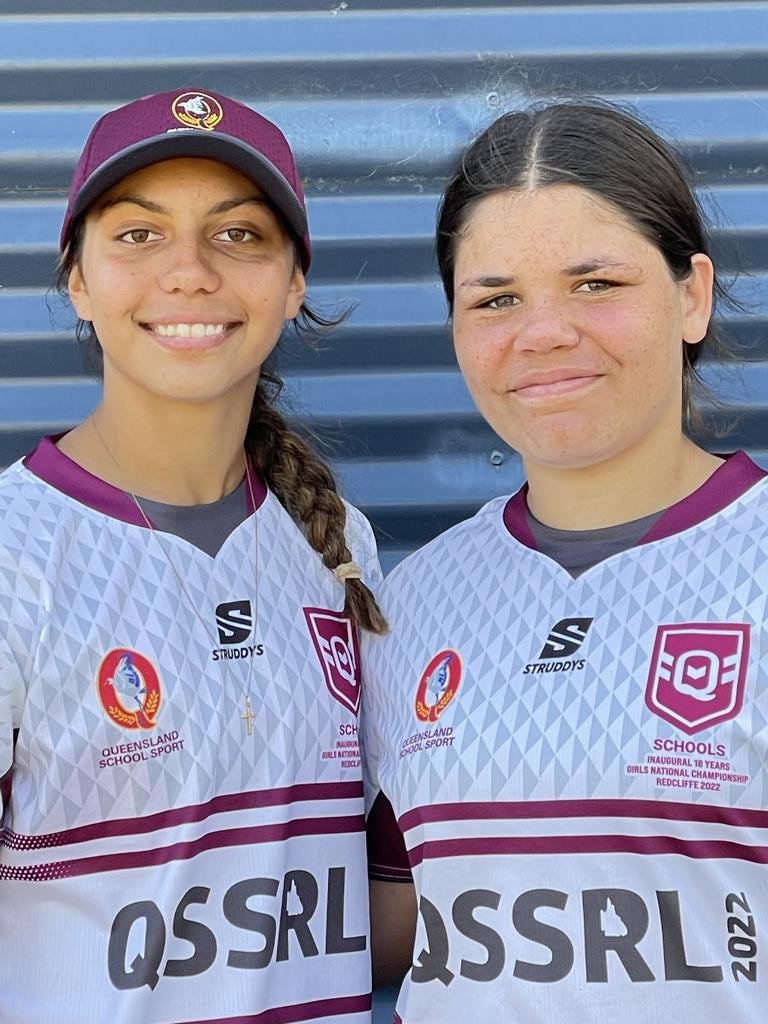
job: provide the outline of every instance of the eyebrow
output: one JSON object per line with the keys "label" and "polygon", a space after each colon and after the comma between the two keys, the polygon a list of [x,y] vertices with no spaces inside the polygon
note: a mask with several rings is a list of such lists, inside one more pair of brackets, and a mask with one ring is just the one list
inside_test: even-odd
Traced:
{"label": "eyebrow", "polygon": [[512,285],[516,280],[514,276],[481,276],[481,277],[464,281],[459,283],[459,287],[471,287],[494,288],[504,287]]}
{"label": "eyebrow", "polygon": [[[624,263],[608,257],[597,256],[588,259],[583,262],[565,267],[561,272],[564,276],[571,277],[582,276],[600,270],[625,270],[638,272],[642,269],[637,265]],[[516,283],[516,277],[512,275],[484,275],[477,278],[465,280],[459,284],[460,288],[470,288],[475,287],[487,289],[509,287]]]}
{"label": "eyebrow", "polygon": [[[123,194],[108,198],[99,204],[99,212],[103,212],[109,209],[122,204],[129,204],[136,205],[152,213],[165,214],[169,212],[165,207],[140,195],[134,194]],[[213,206],[207,213],[216,215],[228,212],[233,209],[245,204],[256,204],[272,210],[271,203],[261,195],[254,194],[225,200]]]}
{"label": "eyebrow", "polygon": [[566,276],[576,277],[591,273],[600,270],[618,270],[641,271],[639,265],[626,263],[607,257],[602,257],[598,256],[565,268],[563,272]]}

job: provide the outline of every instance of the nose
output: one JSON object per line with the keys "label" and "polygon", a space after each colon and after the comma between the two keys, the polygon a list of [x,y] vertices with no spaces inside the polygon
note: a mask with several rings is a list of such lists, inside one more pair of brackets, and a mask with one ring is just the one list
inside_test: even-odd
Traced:
{"label": "nose", "polygon": [[521,351],[545,352],[560,348],[573,348],[579,343],[580,331],[562,304],[551,298],[525,303],[517,320],[514,347]]}
{"label": "nose", "polygon": [[160,275],[160,286],[168,292],[179,292],[190,295],[200,291],[213,293],[221,284],[221,278],[211,263],[203,241],[196,236],[186,235],[175,240],[165,251],[166,260]]}

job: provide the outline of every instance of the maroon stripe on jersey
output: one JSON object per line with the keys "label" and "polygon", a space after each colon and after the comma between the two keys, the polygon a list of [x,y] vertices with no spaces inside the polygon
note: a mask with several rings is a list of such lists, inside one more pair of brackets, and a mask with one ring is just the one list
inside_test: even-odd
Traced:
{"label": "maroon stripe on jersey", "polygon": [[0,880],[37,881],[48,881],[106,872],[157,866],[174,861],[191,859],[206,851],[253,844],[278,842],[297,837],[362,832],[364,827],[364,814],[341,817],[304,818],[282,823],[225,830],[209,833],[196,839],[148,850],[135,850],[117,854],[109,854],[21,867],[6,865],[0,866]]}
{"label": "maroon stripe on jersey", "polygon": [[647,855],[674,854],[696,859],[733,859],[768,864],[768,847],[747,845],[733,842],[712,840],[686,840],[668,836],[577,835],[559,836],[501,837],[478,837],[428,841],[410,850],[409,854],[413,867],[426,860],[453,857],[468,857],[502,855],[520,855],[629,853]]}
{"label": "maroon stripe on jersey", "polygon": [[678,802],[630,799],[620,800],[576,800],[445,803],[418,807],[404,813],[398,820],[402,832],[427,823],[457,820],[532,820],[550,818],[626,818],[657,819],[673,821],[690,821],[750,828],[768,828],[768,811]]}
{"label": "maroon stripe on jersey", "polygon": [[339,800],[362,798],[363,788],[361,780],[347,782],[298,784],[293,786],[218,796],[203,804],[191,805],[136,818],[108,820],[48,834],[34,835],[19,834],[9,830],[0,833],[0,845],[11,849],[28,850],[63,846],[106,838],[145,834],[185,824],[200,822],[215,814],[288,805],[302,801]]}
{"label": "maroon stripe on jersey", "polygon": [[392,1024],[403,1024],[402,1019],[396,1011],[393,1016],[393,1020]]}
{"label": "maroon stripe on jersey", "polygon": [[293,1024],[304,1021],[316,1021],[330,1017],[359,1012],[366,1012],[371,1009],[372,1001],[370,994],[357,996],[341,997],[273,1008],[257,1014],[202,1020],[196,1020],[193,1024]]}

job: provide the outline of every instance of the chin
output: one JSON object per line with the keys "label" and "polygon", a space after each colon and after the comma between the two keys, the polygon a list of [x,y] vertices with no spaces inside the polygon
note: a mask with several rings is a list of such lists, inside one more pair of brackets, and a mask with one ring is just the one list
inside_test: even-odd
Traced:
{"label": "chin", "polygon": [[579,443],[572,436],[544,445],[529,446],[521,454],[524,465],[533,467],[537,466],[552,471],[574,471],[588,468],[603,463],[616,454],[615,448],[609,446],[597,447],[593,439]]}

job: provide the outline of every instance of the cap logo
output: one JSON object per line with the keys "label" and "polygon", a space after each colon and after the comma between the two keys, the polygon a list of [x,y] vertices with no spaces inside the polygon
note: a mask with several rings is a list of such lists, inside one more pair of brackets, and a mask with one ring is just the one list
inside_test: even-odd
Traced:
{"label": "cap logo", "polygon": [[223,112],[221,105],[214,97],[203,93],[193,92],[187,92],[176,97],[172,104],[172,112],[175,118],[186,127],[211,130],[222,120]]}

